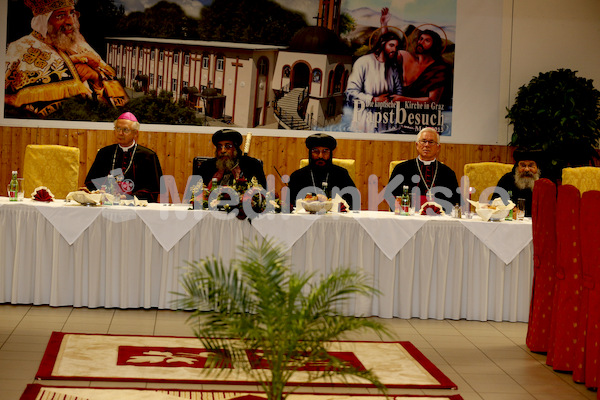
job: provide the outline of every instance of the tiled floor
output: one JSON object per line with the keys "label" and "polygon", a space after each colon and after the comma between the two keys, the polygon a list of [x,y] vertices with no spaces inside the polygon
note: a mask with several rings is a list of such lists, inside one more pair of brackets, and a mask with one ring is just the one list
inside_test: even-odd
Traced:
{"label": "tiled floor", "polygon": [[[397,340],[409,340],[458,385],[458,391],[444,390],[398,390],[391,393],[418,394],[460,394],[465,400],[484,399],[489,400],[562,399],[566,400],[583,399],[596,399],[596,393],[588,390],[582,385],[574,383],[570,374],[556,373],[544,364],[546,357],[528,352],[524,343],[527,325],[523,323],[501,323],[491,322],[384,319],[384,323],[397,335]],[[90,309],[63,307],[0,305],[0,400],[18,400],[27,383],[32,383],[51,332],[55,331],[93,333],[190,336],[191,332],[185,321],[187,314],[183,312],[156,310],[136,310]],[[103,386],[102,382],[61,382],[57,384]],[[350,339],[375,339],[364,335],[354,334]],[[135,383],[121,386],[157,387],[149,385]],[[205,386],[185,385],[190,388],[209,389]]]}

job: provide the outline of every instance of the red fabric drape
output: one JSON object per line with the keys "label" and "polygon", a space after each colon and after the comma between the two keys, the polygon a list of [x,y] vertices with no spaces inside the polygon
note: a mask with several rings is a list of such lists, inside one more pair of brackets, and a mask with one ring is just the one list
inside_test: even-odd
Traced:
{"label": "red fabric drape", "polygon": [[532,211],[532,228],[534,255],[534,270],[528,328],[526,340],[526,344],[531,351],[538,352],[548,352],[555,281],[556,245],[556,185],[548,179],[539,179],[535,184],[533,192]]}
{"label": "red fabric drape", "polygon": [[571,185],[563,185],[558,188],[556,219],[557,239],[557,258],[556,279],[551,328],[550,342],[546,363],[559,371],[574,371],[576,367],[576,353],[581,351],[583,344],[579,342],[580,307],[582,291],[582,272],[580,252],[579,227],[580,195],[578,189]]}
{"label": "red fabric drape", "polygon": [[584,299],[587,299],[587,319],[582,321],[586,326],[586,339],[584,363],[584,382],[586,387],[592,388],[597,387],[600,380],[600,344],[600,224],[600,191],[589,191],[582,194],[580,219],[583,280]]}

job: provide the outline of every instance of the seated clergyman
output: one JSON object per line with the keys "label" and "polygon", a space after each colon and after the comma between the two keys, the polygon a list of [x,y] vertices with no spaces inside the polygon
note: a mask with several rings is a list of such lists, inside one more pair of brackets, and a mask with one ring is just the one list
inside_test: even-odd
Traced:
{"label": "seated clergyman", "polygon": [[140,199],[157,203],[160,191],[160,179],[163,174],[158,157],[154,151],[137,143],[140,125],[136,117],[129,111],[119,116],[114,123],[114,132],[115,144],[107,146],[99,150],[85,180],[85,186],[90,190],[99,190],[104,186],[111,186],[109,175],[114,177],[119,186],[118,192],[125,196],[135,196]]}
{"label": "seated clergyman", "polygon": [[[349,175],[348,171],[344,168],[333,164],[333,152],[337,145],[336,139],[329,135],[322,133],[318,133],[309,136],[306,140],[306,146],[309,152],[309,164],[305,167],[299,169],[292,173],[289,180],[290,198],[290,204],[293,208],[297,198],[304,198],[307,193],[316,194],[325,187],[328,192],[328,196],[334,197],[336,193],[340,193],[341,197],[346,201],[351,209],[354,209],[354,205],[360,206],[360,195],[353,181]],[[356,196],[356,202],[353,201]]]}
{"label": "seated clergyman", "polygon": [[[518,199],[525,199],[525,216],[531,217],[532,208],[533,188],[535,183],[541,176],[541,170],[539,165],[542,159],[542,152],[539,150],[523,150],[519,149],[514,151],[513,156],[515,160],[515,164],[512,171],[501,177],[496,186],[511,194],[511,199],[516,205]],[[498,188],[491,198],[502,196]]]}
{"label": "seated clergyman", "polygon": [[262,164],[259,160],[243,154],[240,148],[243,141],[242,135],[238,132],[232,129],[223,129],[214,133],[212,137],[212,141],[215,146],[215,157],[203,162],[200,166],[197,173],[201,176],[204,186],[210,190],[213,178],[217,179],[217,184],[221,186],[231,186],[236,181],[241,178],[245,178],[247,182],[251,182],[254,177],[259,185],[266,189],[266,178],[264,173]]}
{"label": "seated clergyman", "polygon": [[391,173],[390,182],[386,187],[385,197],[393,211],[394,207],[394,198],[403,194],[403,186],[407,186],[410,194],[417,188],[420,195],[420,204],[432,200],[443,206],[447,214],[451,213],[452,205],[460,203],[460,197],[456,175],[452,169],[439,161],[437,157],[441,149],[439,133],[433,128],[428,127],[421,130],[417,136],[415,145],[418,154],[417,158],[408,160],[397,165]]}

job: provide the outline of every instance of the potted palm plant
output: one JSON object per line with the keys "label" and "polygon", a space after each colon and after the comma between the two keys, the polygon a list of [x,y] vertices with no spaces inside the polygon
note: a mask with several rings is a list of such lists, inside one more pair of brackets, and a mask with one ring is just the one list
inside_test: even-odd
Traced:
{"label": "potted palm plant", "polygon": [[554,71],[541,73],[527,84],[519,88],[514,104],[508,110],[507,118],[514,128],[510,145],[532,150],[543,150],[546,159],[544,176],[555,180],[560,179],[562,168],[570,166],[592,165],[598,157],[597,147],[600,134],[600,92],[593,85],[593,81],[576,76],[576,72],[569,69],[559,69]]}
{"label": "potted palm plant", "polygon": [[[327,352],[326,342],[340,338],[346,332],[359,329],[371,330],[381,335],[390,333],[377,320],[340,315],[339,307],[353,295],[374,295],[377,290],[368,285],[366,277],[349,269],[337,269],[317,283],[311,283],[314,275],[291,273],[283,250],[266,239],[240,247],[241,258],[233,260],[228,267],[213,257],[189,264],[189,269],[182,279],[184,293],[180,294],[179,307],[194,310],[188,320],[203,346],[215,356],[209,360],[208,367],[218,368],[219,373],[227,374],[236,369],[242,370],[260,384],[269,400],[282,400],[297,388],[286,385],[297,370],[303,370],[309,381],[336,376],[348,377],[355,376],[366,379],[383,392],[385,387],[371,370],[362,370],[346,364]],[[253,368],[253,362],[249,361],[248,354],[260,354],[261,360],[270,368]],[[327,367],[316,370],[302,368],[314,362],[326,363]],[[227,364],[234,368],[221,368]]]}

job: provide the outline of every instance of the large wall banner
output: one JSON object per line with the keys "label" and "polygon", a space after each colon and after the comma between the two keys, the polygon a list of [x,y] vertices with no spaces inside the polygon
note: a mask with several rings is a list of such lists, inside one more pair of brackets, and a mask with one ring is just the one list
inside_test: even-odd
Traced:
{"label": "large wall banner", "polygon": [[197,126],[234,126],[248,128],[279,129],[280,135],[299,130],[314,130],[363,134],[415,134],[425,126],[433,126],[443,135],[451,135],[457,0],[268,0],[235,2],[227,0],[146,0],[7,0],[6,10],[1,16],[6,27],[5,80],[3,120],[111,121],[125,109],[134,112],[144,123]]}

